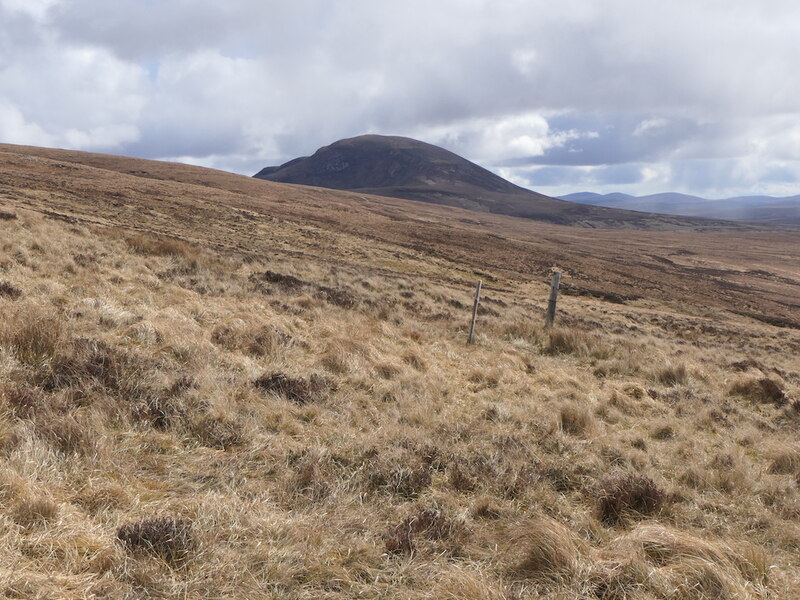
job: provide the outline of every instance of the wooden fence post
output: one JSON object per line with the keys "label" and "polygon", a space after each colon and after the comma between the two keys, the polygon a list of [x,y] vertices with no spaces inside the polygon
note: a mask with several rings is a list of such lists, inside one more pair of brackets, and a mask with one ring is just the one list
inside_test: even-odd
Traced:
{"label": "wooden fence post", "polygon": [[558,271],[554,271],[552,279],[551,289],[546,316],[546,324],[545,322],[546,329],[552,327],[555,319],[556,309],[561,273]]}
{"label": "wooden fence post", "polygon": [[474,302],[472,318],[470,330],[468,339],[467,344],[474,344],[474,335],[478,311],[480,300],[480,296],[482,285],[482,280],[479,280],[477,284]]}

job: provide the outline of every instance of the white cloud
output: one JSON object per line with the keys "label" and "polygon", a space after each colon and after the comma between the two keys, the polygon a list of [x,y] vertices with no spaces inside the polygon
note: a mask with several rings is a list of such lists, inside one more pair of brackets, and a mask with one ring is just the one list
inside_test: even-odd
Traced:
{"label": "white cloud", "polygon": [[126,143],[134,142],[139,139],[139,131],[136,126],[128,124],[114,124],[103,126],[93,127],[86,129],[68,129],[62,132],[59,139],[63,141],[58,144],[69,148],[81,150],[104,149],[115,149]]}
{"label": "white cloud", "polygon": [[649,165],[641,168],[641,173],[642,177],[641,180],[642,184],[651,187],[662,187],[669,184],[672,175],[671,168],[668,164],[661,164],[659,165]]}
{"label": "white cloud", "polygon": [[14,105],[0,99],[0,140],[6,143],[41,146],[51,146],[55,140],[49,135],[38,125],[34,123],[27,122],[21,111]]}
{"label": "white cloud", "polygon": [[537,64],[538,55],[535,49],[529,48],[520,48],[512,51],[511,58],[512,62],[519,72],[525,75],[531,74],[535,65]]}
{"label": "white cloud", "polygon": [[497,174],[509,181],[521,187],[527,187],[531,185],[531,183],[529,179],[523,175],[518,173],[516,169],[510,168],[501,168],[497,170]]}
{"label": "white cloud", "polygon": [[638,124],[633,132],[633,136],[642,136],[654,132],[663,131],[669,123],[665,118],[650,118],[642,121]]}
{"label": "white cloud", "polygon": [[475,118],[452,122],[432,128],[421,128],[408,132],[409,136],[427,140],[431,143],[444,146],[453,151],[485,164],[502,163],[510,159],[542,156],[547,150],[562,146],[569,141],[583,137],[592,137],[597,134],[593,132],[580,133],[574,130],[553,132],[550,128],[546,115],[534,112],[529,112],[486,118]]}
{"label": "white cloud", "polygon": [[[103,48],[85,45],[63,45],[51,31],[23,19],[2,20],[10,9],[5,3],[0,9],[0,39],[16,36],[15,26],[25,29],[28,48],[14,44],[1,46],[7,56],[0,60],[0,103],[6,116],[0,130],[0,139],[4,140],[81,149],[112,150],[120,148],[122,144],[136,140],[138,136],[137,122],[148,93],[147,76],[144,67],[119,60]],[[41,8],[45,4],[31,4]]]}
{"label": "white cloud", "polygon": [[42,20],[49,9],[57,4],[59,0],[0,0],[0,12],[4,9],[10,12],[18,12],[26,14],[38,20]]}

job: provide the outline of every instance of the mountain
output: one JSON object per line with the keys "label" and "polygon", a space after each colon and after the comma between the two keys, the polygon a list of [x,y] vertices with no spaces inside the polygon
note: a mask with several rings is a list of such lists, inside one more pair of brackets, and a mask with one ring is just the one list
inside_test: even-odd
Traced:
{"label": "mountain", "polygon": [[560,224],[588,227],[666,230],[685,229],[728,229],[737,225],[718,221],[649,214],[582,204],[549,197],[518,186],[479,166],[445,149],[405,137],[366,135],[338,141],[319,149],[312,156],[293,159],[283,165],[263,168],[253,177],[274,182],[297,184],[421,201]]}
{"label": "mountain", "polygon": [[756,222],[772,224],[800,225],[800,195],[780,198],[765,196],[746,196],[721,199],[711,199],[676,193],[664,193],[642,196],[633,196],[621,193],[599,194],[588,192],[580,192],[559,197],[563,200],[612,208],[716,219]]}

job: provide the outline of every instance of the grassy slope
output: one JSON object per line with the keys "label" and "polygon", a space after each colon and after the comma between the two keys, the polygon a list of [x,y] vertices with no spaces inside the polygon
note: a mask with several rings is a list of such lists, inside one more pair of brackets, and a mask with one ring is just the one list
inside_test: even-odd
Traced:
{"label": "grassy slope", "polygon": [[492,275],[508,288],[523,288],[532,279],[544,281],[555,264],[568,274],[565,290],[573,295],[606,295],[616,299],[640,297],[685,306],[722,308],[799,327],[800,289],[796,258],[800,253],[800,237],[790,232],[708,232],[703,235],[689,233],[592,230],[560,226],[404,200],[273,183],[197,167],[112,156],[27,147],[0,145],[0,198],[60,218],[78,222],[120,226],[166,234],[231,253],[253,255],[278,252],[375,272],[424,274],[472,285],[476,274]]}
{"label": "grassy slope", "polygon": [[[200,202],[170,184],[100,176],[71,180],[47,162],[37,177],[4,189],[1,220],[0,271],[0,588],[7,597],[367,598],[791,598],[798,585],[800,447],[796,442],[800,411],[800,332],[736,316],[722,305],[698,306],[690,289],[619,305],[577,295],[562,298],[559,329],[549,334],[540,328],[546,284],[497,266],[479,324],[478,345],[464,346],[471,291],[464,283],[475,269],[442,240],[420,250],[346,229],[331,213],[294,206],[277,218],[283,187],[270,187],[275,201],[265,213],[251,196],[236,195],[250,209]],[[791,267],[764,259],[759,265],[739,263],[743,270],[769,269],[772,302],[791,296]],[[686,237],[691,259],[707,268],[725,254],[705,239]],[[753,251],[761,256],[792,256],[780,236]],[[192,244],[124,227],[179,233]],[[396,209],[366,197],[363,212]],[[141,189],[152,185],[159,202],[146,205]],[[544,229],[549,235],[567,237],[569,230]]]}

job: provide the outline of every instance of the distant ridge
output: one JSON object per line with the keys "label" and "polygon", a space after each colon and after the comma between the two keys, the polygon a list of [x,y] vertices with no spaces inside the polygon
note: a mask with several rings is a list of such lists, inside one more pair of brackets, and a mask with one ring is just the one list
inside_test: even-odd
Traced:
{"label": "distant ridge", "polygon": [[298,184],[421,201],[560,224],[587,227],[661,230],[716,230],[737,229],[743,226],[723,221],[659,215],[589,205],[549,197],[518,186],[479,166],[443,148],[405,137],[366,135],[338,141],[319,149],[311,156],[294,159],[280,166],[265,167],[253,177],[276,182]]}
{"label": "distant ridge", "polygon": [[755,222],[778,225],[800,225],[800,195],[780,198],[767,196],[745,196],[714,200],[677,193],[664,193],[642,196],[636,196],[620,193],[599,194],[590,192],[580,192],[559,197],[561,199],[596,206],[696,217]]}

